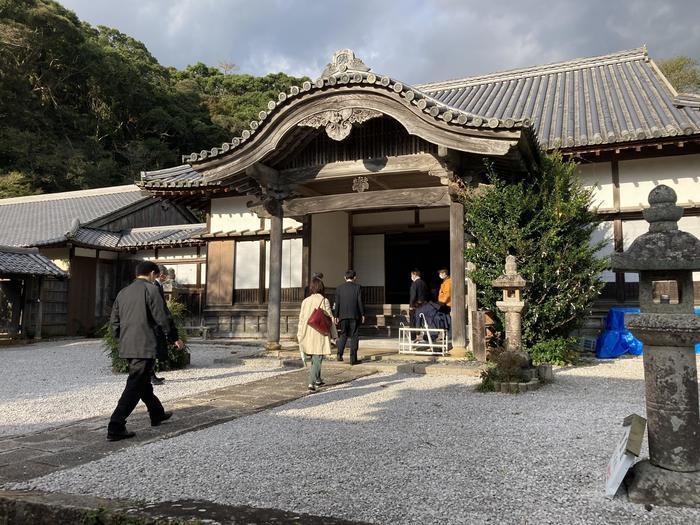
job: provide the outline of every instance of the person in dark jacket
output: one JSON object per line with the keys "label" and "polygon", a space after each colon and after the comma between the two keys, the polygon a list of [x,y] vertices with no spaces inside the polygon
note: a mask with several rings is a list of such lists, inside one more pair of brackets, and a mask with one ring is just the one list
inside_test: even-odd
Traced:
{"label": "person in dark jacket", "polygon": [[[168,307],[163,284],[168,280],[169,276],[167,267],[163,265],[158,265],[159,273],[158,278],[153,282],[157,287],[161,297],[164,302],[166,311],[171,323],[174,324],[174,320]],[[157,335],[158,346],[156,353],[156,357],[161,363],[165,363],[168,358],[168,344],[166,336],[162,329],[158,326],[155,327]],[[151,382],[154,386],[161,385],[164,383],[165,379],[161,377],[157,377],[154,369],[152,369],[150,378]]]}
{"label": "person in dark jacket", "polygon": [[359,327],[365,320],[364,307],[361,296],[361,286],[355,283],[356,273],[352,270],[348,270],[345,274],[345,282],[336,288],[335,299],[333,307],[333,314],[334,320],[339,326],[340,334],[337,343],[337,361],[343,361],[343,353],[348,340],[350,340],[350,364],[354,365],[360,362],[357,357],[359,345]]}
{"label": "person in dark jacket", "polygon": [[157,426],[172,416],[172,412],[166,412],[159,400],[154,394],[150,379],[150,373],[154,365],[158,345],[155,327],[159,326],[170,341],[180,348],[184,346],[168,316],[163,299],[153,283],[159,274],[158,266],[152,262],[146,261],[138,264],[136,268],[136,279],[128,286],[120,291],[114,303],[110,320],[111,329],[115,338],[119,340],[119,356],[129,362],[129,373],[124,390],[110,419],[107,432],[107,440],[114,441],[133,437],[136,433],[127,431],[126,420],[141,399],[147,407],[152,426]]}
{"label": "person in dark jacket", "polygon": [[418,307],[430,301],[430,292],[428,287],[424,280],[422,279],[420,270],[415,269],[410,273],[412,282],[409,293],[410,322],[412,327],[419,327],[419,322],[415,312]]}

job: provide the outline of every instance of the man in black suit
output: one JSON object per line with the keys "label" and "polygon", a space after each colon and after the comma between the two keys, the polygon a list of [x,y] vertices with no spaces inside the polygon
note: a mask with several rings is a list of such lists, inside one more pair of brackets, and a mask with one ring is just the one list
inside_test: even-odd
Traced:
{"label": "man in black suit", "polygon": [[361,286],[355,283],[356,273],[352,270],[348,270],[345,274],[345,282],[336,288],[335,301],[333,307],[333,312],[334,320],[339,326],[340,335],[338,339],[337,348],[337,361],[343,361],[343,354],[348,338],[350,341],[350,365],[358,364],[357,354],[359,345],[359,327],[365,320],[365,314],[361,296]]}
{"label": "man in black suit", "polygon": [[[160,273],[154,283],[157,287],[165,306],[166,311],[171,323],[174,325],[174,320],[170,311],[169,310],[165,296],[163,284],[168,280],[168,270],[166,266],[162,265],[157,265]],[[162,329],[156,325],[155,330],[156,330],[158,346],[157,345],[156,357],[161,363],[165,363],[168,358],[168,344],[166,336]],[[165,379],[161,377],[157,377],[154,369],[152,369],[150,378],[151,382],[154,386],[161,385],[164,383]]]}
{"label": "man in black suit", "polygon": [[164,302],[153,283],[159,274],[158,266],[154,262],[145,261],[138,264],[136,268],[136,279],[128,286],[120,291],[114,303],[110,320],[113,336],[119,340],[119,356],[129,362],[129,375],[123,392],[109,422],[107,438],[110,442],[133,437],[135,433],[126,430],[126,420],[141,399],[146,404],[153,427],[172,417],[172,412],[165,412],[159,400],[154,394],[150,379],[150,373],[154,364],[158,344],[155,327],[160,326],[169,341],[173,341],[178,348],[184,347],[184,343],[178,338],[177,331],[168,317]]}
{"label": "man in black suit", "polygon": [[420,270],[415,269],[411,271],[411,277],[412,283],[410,288],[409,297],[410,319],[412,327],[419,327],[419,322],[414,310],[423,304],[429,302],[430,298],[430,292],[427,285],[423,279],[422,281]]}

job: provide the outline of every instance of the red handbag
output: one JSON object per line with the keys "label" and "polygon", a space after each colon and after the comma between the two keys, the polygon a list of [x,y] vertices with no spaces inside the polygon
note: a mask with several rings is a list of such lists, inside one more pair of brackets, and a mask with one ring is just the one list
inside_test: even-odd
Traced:
{"label": "red handbag", "polygon": [[314,309],[307,322],[308,325],[323,335],[328,336],[331,330],[332,321],[331,317],[320,307],[326,299],[324,298],[319,306]]}

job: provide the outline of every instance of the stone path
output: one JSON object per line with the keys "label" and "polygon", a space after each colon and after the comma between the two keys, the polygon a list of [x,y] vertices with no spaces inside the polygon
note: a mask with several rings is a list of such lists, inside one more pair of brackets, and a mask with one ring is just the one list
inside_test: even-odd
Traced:
{"label": "stone path", "polygon": [[[219,424],[284,404],[309,394],[306,388],[308,371],[303,369],[252,382],[216,389],[166,403],[166,409],[174,412],[173,418],[159,427],[152,427],[145,411],[134,413],[129,419],[128,428],[136,432],[136,438],[115,442],[107,442],[106,437],[107,416],[91,418],[50,430],[18,436],[0,438],[0,486],[7,483],[24,481],[96,460],[120,450],[172,437]],[[374,373],[375,369],[344,366],[340,367],[327,367],[324,371],[324,380],[329,387],[354,380]]]}

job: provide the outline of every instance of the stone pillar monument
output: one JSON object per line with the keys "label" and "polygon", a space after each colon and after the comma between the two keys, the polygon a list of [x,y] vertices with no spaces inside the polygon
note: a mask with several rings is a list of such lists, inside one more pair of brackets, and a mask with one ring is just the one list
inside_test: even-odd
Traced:
{"label": "stone pillar monument", "polygon": [[526,287],[526,282],[522,276],[517,272],[517,265],[515,256],[510,255],[506,257],[505,273],[492,282],[492,287],[503,289],[503,300],[495,303],[499,310],[505,313],[505,351],[522,352],[522,335],[521,322],[525,304],[521,297],[521,291]]}
{"label": "stone pillar monument", "polygon": [[[644,210],[644,217],[650,224],[649,231],[635,240],[627,251],[612,257],[613,271],[639,272],[639,286],[640,314],[627,314],[627,324],[635,336],[644,343],[644,363],[649,450],[650,458],[637,463],[628,475],[627,481],[629,496],[632,501],[671,505],[700,506],[700,421],[696,359],[693,344],[700,339],[700,317],[693,313],[694,294],[692,272],[700,270],[700,241],[694,236],[677,228],[684,210],[676,205],[677,196],[672,188],[660,184],[649,193],[650,208]],[[678,300],[671,300],[654,291],[660,283],[677,291]]]}

